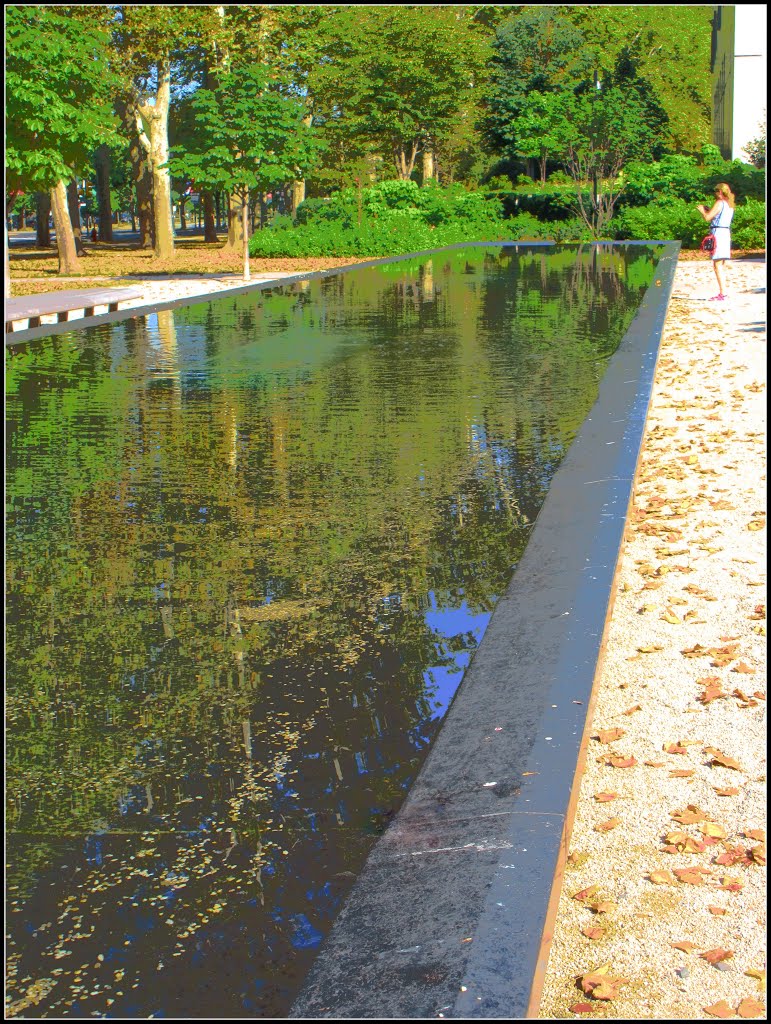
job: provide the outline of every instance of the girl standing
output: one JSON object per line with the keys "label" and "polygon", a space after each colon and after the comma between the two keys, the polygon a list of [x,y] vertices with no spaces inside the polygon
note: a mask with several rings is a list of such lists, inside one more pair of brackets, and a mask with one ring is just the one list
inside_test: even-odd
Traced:
{"label": "girl standing", "polygon": [[715,202],[711,209],[707,210],[705,206],[699,204],[697,208],[706,221],[710,222],[711,232],[715,240],[711,256],[718,285],[718,294],[712,297],[711,301],[723,301],[725,298],[723,272],[726,260],[730,259],[731,240],[730,231],[730,225],[733,217],[735,205],[735,197],[727,183],[718,183],[715,187]]}

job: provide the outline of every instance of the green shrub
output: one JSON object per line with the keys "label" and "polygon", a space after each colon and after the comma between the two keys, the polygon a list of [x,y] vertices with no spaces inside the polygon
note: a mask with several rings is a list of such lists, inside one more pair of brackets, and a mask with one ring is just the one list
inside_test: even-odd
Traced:
{"label": "green shrub", "polygon": [[508,228],[499,198],[489,191],[471,192],[459,185],[443,188],[433,180],[420,187],[413,181],[389,180],[361,190],[350,188],[339,190],[327,200],[306,200],[297,210],[297,226],[289,227],[285,221],[277,222],[254,235],[250,241],[250,254],[265,257],[345,256],[375,257],[419,251],[464,241],[499,241],[508,238]]}
{"label": "green shrub", "polygon": [[747,199],[745,203],[737,205],[732,226],[732,246],[737,249],[766,249],[766,203],[751,199]]}
{"label": "green shrub", "polygon": [[[626,207],[610,222],[616,239],[661,240],[679,240],[685,249],[697,249],[710,227],[692,203],[679,199],[663,199],[643,207]],[[765,248],[765,204],[756,200],[749,199],[737,204],[732,225],[732,247],[736,249]]]}
{"label": "green shrub", "polygon": [[612,219],[611,228],[616,239],[658,240],[679,240],[685,248],[698,248],[702,239],[708,230],[708,226],[692,202],[676,198],[672,199],[666,198],[650,203],[646,206],[624,208]]}
{"label": "green shrub", "polygon": [[590,240],[591,236],[586,226],[581,219],[576,217],[562,221],[544,221],[527,212],[522,212],[508,220],[509,235],[511,239],[524,241],[535,240],[547,240],[557,242],[583,241]]}

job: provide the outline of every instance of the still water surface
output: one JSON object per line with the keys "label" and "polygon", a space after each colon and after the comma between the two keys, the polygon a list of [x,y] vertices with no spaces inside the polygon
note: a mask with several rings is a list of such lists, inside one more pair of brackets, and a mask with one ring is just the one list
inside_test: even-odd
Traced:
{"label": "still water surface", "polygon": [[224,298],[45,339],[7,356],[7,643],[8,949],[11,1014],[24,1017],[283,1017],[368,852],[404,799],[525,544],[554,473],[596,397],[599,381],[654,272],[657,248],[465,248]]}

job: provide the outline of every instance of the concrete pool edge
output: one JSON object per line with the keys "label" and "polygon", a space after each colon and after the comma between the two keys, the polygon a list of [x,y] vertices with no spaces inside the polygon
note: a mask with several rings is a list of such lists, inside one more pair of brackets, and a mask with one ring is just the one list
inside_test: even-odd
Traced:
{"label": "concrete pool edge", "polygon": [[394,822],[375,847],[323,947],[289,1016],[296,1018],[519,1018],[536,1015],[580,775],[594,688],[612,604],[613,585],[644,432],[662,330],[671,294],[679,244],[665,242],[666,248],[634,320],[607,369],[596,402],[553,481],[523,557],[485,635],[422,770]]}

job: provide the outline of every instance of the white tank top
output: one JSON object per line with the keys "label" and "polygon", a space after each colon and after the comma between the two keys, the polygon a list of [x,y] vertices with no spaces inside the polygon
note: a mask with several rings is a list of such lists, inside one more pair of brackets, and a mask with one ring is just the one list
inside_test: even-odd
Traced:
{"label": "white tank top", "polygon": [[726,228],[730,226],[733,217],[734,211],[725,200],[721,200],[721,208],[718,214],[713,219],[710,226],[714,228],[717,227]]}

